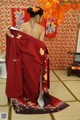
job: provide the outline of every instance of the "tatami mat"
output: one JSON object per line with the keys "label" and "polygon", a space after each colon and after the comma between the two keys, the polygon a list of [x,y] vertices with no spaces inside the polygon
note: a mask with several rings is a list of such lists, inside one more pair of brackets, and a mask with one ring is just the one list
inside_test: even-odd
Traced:
{"label": "tatami mat", "polygon": [[58,81],[60,80],[56,77],[58,76],[54,76],[56,75],[52,73],[54,72],[50,71],[50,82],[53,81]]}
{"label": "tatami mat", "polygon": [[58,113],[54,113],[55,120],[80,120],[80,103],[78,102],[72,102],[70,103],[71,102],[67,103],[71,105],[66,109]]}
{"label": "tatami mat", "polygon": [[0,105],[7,105],[7,98],[5,92],[5,84],[0,84]]}
{"label": "tatami mat", "polygon": [[64,101],[71,101],[75,100],[75,99],[65,87],[61,82],[51,82],[50,87],[51,85],[50,90],[50,94],[58,98],[63,100]]}
{"label": "tatami mat", "polygon": [[71,92],[72,90],[72,92],[77,98],[78,99],[80,100],[80,81],[70,81],[72,82],[67,81],[69,82],[64,82],[66,85],[70,90]]}
{"label": "tatami mat", "polygon": [[65,70],[55,70],[54,72],[60,79],[64,81],[65,80],[80,80],[80,77],[76,77],[78,76],[71,74],[73,75],[67,76],[67,71]]}
{"label": "tatami mat", "polygon": [[1,78],[0,76],[0,84],[4,83],[5,84],[6,83],[6,79],[5,78]]}
{"label": "tatami mat", "polygon": [[[48,114],[44,114],[32,115],[16,114],[12,107],[8,105],[7,104],[7,98],[5,92],[6,79],[0,78],[0,116],[3,112],[4,113],[8,114],[9,118],[5,120],[80,120],[80,78],[74,75],[71,75],[69,78],[67,75],[67,71],[65,70],[53,70],[55,71],[50,71],[50,88],[49,93],[54,96],[62,100],[63,101],[67,102],[70,106],[64,110],[63,110],[60,112],[52,114],[53,115]],[[2,120],[4,120],[3,118]]]}

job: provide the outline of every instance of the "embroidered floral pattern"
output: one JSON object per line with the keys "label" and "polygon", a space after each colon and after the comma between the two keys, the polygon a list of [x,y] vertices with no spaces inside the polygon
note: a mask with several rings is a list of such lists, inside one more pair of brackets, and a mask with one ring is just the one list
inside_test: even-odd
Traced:
{"label": "embroidered floral pattern", "polygon": [[21,34],[17,34],[16,38],[19,39],[23,36]]}
{"label": "embroidered floral pattern", "polygon": [[27,103],[32,106],[36,105],[34,104],[36,103],[33,103],[30,101]]}
{"label": "embroidered floral pattern", "polygon": [[13,62],[15,62],[19,61],[19,59],[13,59]]}
{"label": "embroidered floral pattern", "polygon": [[44,79],[47,80],[47,73],[44,75]]}
{"label": "embroidered floral pattern", "polygon": [[41,47],[40,50],[41,51],[39,51],[41,55],[44,55],[44,51]]}

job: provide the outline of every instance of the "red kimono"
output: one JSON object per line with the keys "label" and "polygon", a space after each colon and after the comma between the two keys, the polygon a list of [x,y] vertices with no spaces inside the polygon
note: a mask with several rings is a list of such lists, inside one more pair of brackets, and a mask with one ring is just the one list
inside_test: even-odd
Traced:
{"label": "red kimono", "polygon": [[20,31],[11,29],[11,32],[14,36],[14,38],[6,37],[6,61],[7,73],[6,92],[7,97],[12,99],[13,106],[16,112],[16,113],[29,114],[37,114],[46,113],[57,112],[69,106],[69,105],[54,97],[48,94],[50,93],[47,91],[49,88],[49,65],[48,52],[46,47],[44,43],[37,39]]}

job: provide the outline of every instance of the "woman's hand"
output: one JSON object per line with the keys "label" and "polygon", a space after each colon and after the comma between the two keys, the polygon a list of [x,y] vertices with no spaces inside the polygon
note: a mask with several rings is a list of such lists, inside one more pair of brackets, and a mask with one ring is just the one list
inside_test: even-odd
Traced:
{"label": "woman's hand", "polygon": [[7,28],[6,30],[6,34],[10,37],[13,38],[15,36],[11,34],[10,29],[11,28]]}
{"label": "woman's hand", "polygon": [[10,37],[13,38],[14,38],[14,35],[11,34]]}

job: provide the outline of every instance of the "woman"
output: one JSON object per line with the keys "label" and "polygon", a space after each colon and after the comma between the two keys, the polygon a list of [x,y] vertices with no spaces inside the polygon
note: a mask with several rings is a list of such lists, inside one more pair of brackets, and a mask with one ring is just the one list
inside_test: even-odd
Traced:
{"label": "woman", "polygon": [[[45,40],[44,39],[45,33],[45,29],[42,25],[38,24],[42,21],[43,11],[40,7],[36,7],[36,11],[34,11],[32,7],[29,7],[28,9],[27,7],[27,11],[30,15],[30,20],[29,21],[22,24],[20,28],[20,32],[21,31],[41,41]],[[7,34],[9,37],[14,38],[14,36],[10,31],[10,29],[7,29]],[[43,99],[42,102],[39,98],[38,101],[39,105],[43,106],[44,104]]]}
{"label": "woman", "polygon": [[69,106],[69,105],[54,97],[48,94],[50,93],[48,92],[49,86],[49,65],[48,52],[46,47],[44,43],[43,43],[45,32],[45,28],[38,23],[41,21],[43,13],[43,10],[40,8],[35,8],[38,10],[34,11],[34,9],[30,7],[27,10],[30,15],[31,18],[29,22],[23,23],[20,28],[20,31],[16,30],[7,30],[7,34],[8,34],[6,42],[6,57],[7,73],[6,92],[7,97],[12,99],[13,106],[16,112],[16,113],[33,114],[57,112],[64,109]]}
{"label": "woman", "polygon": [[[30,15],[30,19],[31,18],[29,22],[26,22],[21,25],[20,29],[21,31],[30,35],[33,36],[33,37],[38,39],[42,41],[44,40],[45,30],[45,29],[42,25],[38,24],[42,21],[43,11],[40,7],[37,7],[36,10],[38,11],[33,11],[33,8],[29,7],[28,9],[27,7],[27,11]],[[9,36],[10,37],[14,37],[10,32],[10,31],[8,28],[7,31],[6,31]]]}

